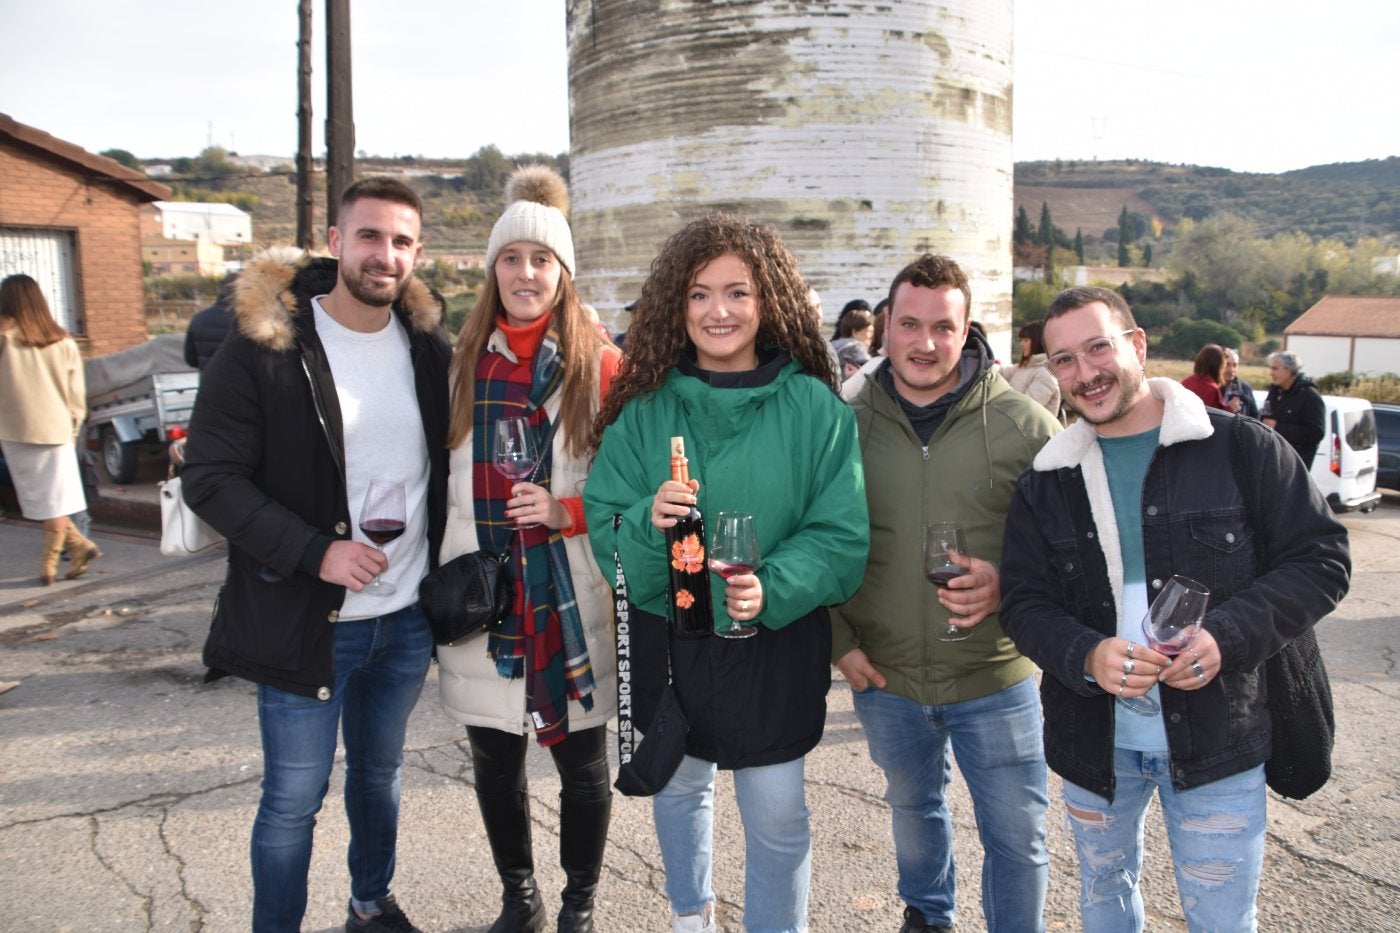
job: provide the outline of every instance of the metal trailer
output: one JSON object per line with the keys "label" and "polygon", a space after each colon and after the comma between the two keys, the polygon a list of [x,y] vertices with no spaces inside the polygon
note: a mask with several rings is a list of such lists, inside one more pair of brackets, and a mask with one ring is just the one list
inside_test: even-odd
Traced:
{"label": "metal trailer", "polygon": [[112,482],[129,484],[136,476],[140,454],[145,450],[158,451],[185,434],[199,384],[199,373],[183,361],[183,334],[157,336],[143,344],[108,356],[87,360],[88,419],[85,431],[87,450],[98,452]]}

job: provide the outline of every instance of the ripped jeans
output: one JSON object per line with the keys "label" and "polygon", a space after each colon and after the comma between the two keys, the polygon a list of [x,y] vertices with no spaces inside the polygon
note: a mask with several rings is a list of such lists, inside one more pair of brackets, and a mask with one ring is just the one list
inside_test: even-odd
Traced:
{"label": "ripped jeans", "polygon": [[1074,836],[1080,865],[1082,922],[1085,933],[1137,933],[1145,927],[1140,890],[1145,815],[1154,790],[1158,793],[1175,870],[1181,905],[1190,930],[1250,933],[1256,930],[1255,902],[1260,880],[1267,825],[1267,800],[1263,765],[1180,793],[1172,788],[1168,754],[1119,749],[1115,751],[1116,788],[1113,803],[1068,781],[1062,782],[1068,824]]}

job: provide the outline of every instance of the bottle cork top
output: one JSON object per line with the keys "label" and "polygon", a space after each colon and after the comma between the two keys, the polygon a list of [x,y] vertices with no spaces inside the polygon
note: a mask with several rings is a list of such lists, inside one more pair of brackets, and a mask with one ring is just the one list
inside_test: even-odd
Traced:
{"label": "bottle cork top", "polygon": [[672,436],[670,440],[671,455],[673,458],[678,457],[685,458],[684,439],[680,436]]}

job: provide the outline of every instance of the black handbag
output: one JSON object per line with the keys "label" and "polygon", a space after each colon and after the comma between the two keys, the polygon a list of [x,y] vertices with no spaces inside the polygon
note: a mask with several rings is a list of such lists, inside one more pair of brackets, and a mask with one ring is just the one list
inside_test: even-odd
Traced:
{"label": "black handbag", "polygon": [[1320,789],[1330,778],[1335,722],[1331,690],[1315,634],[1311,629],[1296,638],[1266,662],[1266,677],[1272,732],[1272,751],[1265,766],[1266,784],[1281,796],[1302,800]]}
{"label": "black handbag", "polygon": [[[633,721],[633,709],[630,602],[620,556],[615,549],[616,578],[615,595],[615,629],[617,649],[618,733],[619,767],[614,787],[625,796],[653,796],[665,787],[679,766],[685,754],[685,743],[689,727],[671,681],[668,650],[668,683],[659,699],[651,725],[639,740]],[[621,525],[621,515],[614,515],[614,531]]]}
{"label": "black handbag", "polygon": [[[1264,675],[1271,726],[1271,754],[1265,765],[1266,785],[1284,798],[1304,799],[1320,789],[1330,779],[1335,732],[1335,718],[1330,685],[1314,630],[1309,628],[1264,663]],[[1260,508],[1257,498],[1257,487],[1246,480],[1243,443],[1236,422],[1232,418],[1233,464],[1236,483],[1245,501],[1247,517],[1252,525],[1257,525]],[[1263,550],[1263,536],[1256,534],[1256,574],[1262,573],[1267,565],[1267,556]]]}
{"label": "black handbag", "polygon": [[439,645],[451,645],[484,631],[497,627],[511,609],[514,598],[514,583],[508,547],[506,553],[499,557],[484,551],[463,554],[443,564],[424,577],[419,588],[420,605],[429,623],[434,642]]}

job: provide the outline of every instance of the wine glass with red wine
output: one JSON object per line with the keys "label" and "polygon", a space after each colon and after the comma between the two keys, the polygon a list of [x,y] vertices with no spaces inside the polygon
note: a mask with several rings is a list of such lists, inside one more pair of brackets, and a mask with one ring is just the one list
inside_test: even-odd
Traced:
{"label": "wine glass with red wine", "polygon": [[[1189,648],[1200,630],[1209,600],[1210,591],[1205,585],[1184,576],[1174,575],[1165,585],[1151,605],[1142,622],[1142,630],[1147,647],[1171,658]],[[1118,702],[1133,712],[1146,716],[1156,715],[1160,710],[1160,704],[1148,694],[1137,697],[1119,697]]]}
{"label": "wine glass with red wine", "polygon": [[[493,451],[493,461],[495,469],[514,484],[524,480],[532,474],[538,465],[541,455],[535,442],[533,430],[525,417],[513,416],[497,420]],[[517,523],[516,528],[536,527],[538,523]]]}
{"label": "wine glass with red wine", "polygon": [[[937,522],[929,525],[926,530],[924,553],[925,577],[937,587],[943,588],[953,579],[967,573],[966,569],[953,561],[951,554],[966,558],[968,554],[964,531],[957,522]],[[973,630],[961,628],[949,622],[946,629],[938,638],[942,641],[960,641],[971,636]]]}
{"label": "wine glass with red wine", "polygon": [[[726,582],[736,575],[754,573],[760,565],[760,554],[753,517],[750,513],[722,511],[718,513],[714,537],[711,543],[708,565],[710,570],[722,577]],[[731,617],[728,627],[716,630],[715,634],[729,638],[746,638],[757,634],[757,629],[754,625],[740,623]]]}
{"label": "wine glass with red wine", "polygon": [[[370,480],[360,513],[359,526],[362,533],[380,549],[403,534],[406,524],[406,509],[405,490],[402,483],[382,480]],[[396,587],[377,576],[362,589],[362,593],[373,596],[387,596],[396,593]]]}

